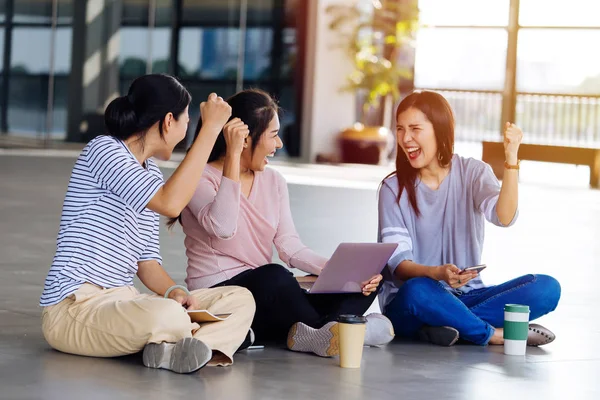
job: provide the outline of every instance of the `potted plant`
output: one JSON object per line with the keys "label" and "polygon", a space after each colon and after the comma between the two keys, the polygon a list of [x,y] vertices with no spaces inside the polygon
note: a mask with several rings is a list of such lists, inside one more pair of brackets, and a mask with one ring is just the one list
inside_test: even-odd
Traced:
{"label": "potted plant", "polygon": [[344,50],[354,68],[347,78],[347,84],[340,89],[356,93],[357,105],[357,123],[341,132],[339,138],[342,162],[373,164],[378,164],[385,160],[393,147],[394,138],[390,130],[392,107],[401,95],[401,86],[412,85],[413,69],[413,45],[418,25],[419,12],[417,0],[359,0],[352,4],[339,4],[328,6],[327,13],[333,16],[328,28],[335,31],[339,42],[338,46]]}

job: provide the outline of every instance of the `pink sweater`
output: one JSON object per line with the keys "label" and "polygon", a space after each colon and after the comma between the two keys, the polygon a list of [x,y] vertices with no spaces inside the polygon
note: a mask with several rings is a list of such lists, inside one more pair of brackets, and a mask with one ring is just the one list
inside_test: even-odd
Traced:
{"label": "pink sweater", "polygon": [[286,180],[277,172],[268,167],[264,172],[256,173],[251,191],[247,199],[241,192],[241,184],[222,176],[222,172],[207,164],[196,191],[191,201],[181,214],[188,262],[186,283],[190,290],[209,287],[229,279],[246,270],[254,269],[272,262],[274,244],[281,259],[289,266],[313,274],[319,274],[328,260],[314,253],[301,242],[294,225],[289,204],[289,197]]}

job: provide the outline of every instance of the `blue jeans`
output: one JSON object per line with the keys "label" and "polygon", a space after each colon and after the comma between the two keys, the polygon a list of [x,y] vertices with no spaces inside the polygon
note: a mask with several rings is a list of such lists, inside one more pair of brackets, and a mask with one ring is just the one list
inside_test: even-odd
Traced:
{"label": "blue jeans", "polygon": [[429,278],[422,277],[410,279],[401,286],[395,297],[386,307],[385,314],[392,322],[397,336],[413,338],[423,325],[436,326],[451,326],[458,330],[461,338],[479,345],[487,344],[494,332],[494,327],[502,327],[504,319],[504,305],[512,303],[530,305],[530,320],[536,319],[554,310],[558,303],[561,292],[560,285],[556,279],[546,275],[525,275],[502,284],[481,289],[477,289],[461,295],[455,295],[448,291],[438,282]]}

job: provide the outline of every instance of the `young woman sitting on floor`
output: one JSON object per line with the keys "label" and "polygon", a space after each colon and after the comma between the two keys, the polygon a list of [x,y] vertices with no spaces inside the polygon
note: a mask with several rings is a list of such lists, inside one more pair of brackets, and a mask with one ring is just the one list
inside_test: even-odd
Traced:
{"label": "young woman sitting on floor", "polygon": [[[401,103],[396,112],[398,153],[395,172],[383,181],[379,194],[379,241],[399,243],[384,272],[385,281],[380,296],[381,308],[393,324],[397,335],[405,337],[419,337],[440,345],[452,345],[460,338],[479,345],[503,343],[504,305],[510,302],[530,306],[530,321],[555,310],[560,297],[560,284],[548,275],[528,274],[496,286],[486,286],[476,272],[467,272],[465,268],[480,264],[483,247],[485,220],[502,227],[511,226],[516,220],[518,212],[518,151],[523,134],[517,126],[507,123],[504,138],[506,160],[503,183],[499,183],[488,164],[454,154],[454,117],[449,103],[439,93],[424,91],[410,94]],[[536,346],[551,343],[555,335],[540,325],[530,324],[528,344]]]}
{"label": "young woman sitting on floor", "polygon": [[[186,283],[190,289],[235,285],[244,287],[251,291],[258,307],[252,325],[257,341],[287,341],[288,348],[293,351],[312,352],[321,356],[332,356],[338,354],[338,329],[336,319],[341,314],[364,314],[376,297],[381,275],[376,275],[362,285],[362,293],[350,294],[306,294],[290,271],[283,266],[272,263],[274,245],[280,257],[289,267],[297,268],[310,274],[318,275],[328,260],[314,253],[302,243],[295,229],[290,209],[287,184],[280,174],[267,166],[269,160],[282,145],[279,132],[278,104],[266,93],[259,90],[244,90],[227,99],[232,108],[232,117],[217,140],[194,196],[180,217],[184,232],[188,262]],[[382,345],[394,338],[390,322],[380,314],[369,314],[365,344]],[[249,134],[244,140],[238,131]]]}
{"label": "young woman sitting on floor", "polygon": [[[95,357],[116,357],[143,351],[143,362],[147,367],[168,369],[180,373],[192,372],[207,364],[228,365],[249,331],[255,308],[251,293],[242,287],[223,287],[189,292],[184,286],[176,285],[163,268],[159,245],[159,214],[171,217],[180,213],[192,197],[216,138],[231,113],[231,107],[214,93],[200,106],[203,124],[202,130],[185,158],[166,183],[153,157],[168,161],[175,146],[185,137],[189,120],[188,109],[191,98],[187,90],[174,78],[166,75],[147,75],[134,80],[127,95],[113,100],[106,109],[105,120],[108,133],[91,140],[82,151],[73,168],[63,207],[56,251],[41,298],[43,335],[52,347],[62,352]],[[192,323],[185,309],[206,309],[214,313],[233,313],[227,320],[203,325]],[[132,284],[135,274],[154,294],[140,294]]]}

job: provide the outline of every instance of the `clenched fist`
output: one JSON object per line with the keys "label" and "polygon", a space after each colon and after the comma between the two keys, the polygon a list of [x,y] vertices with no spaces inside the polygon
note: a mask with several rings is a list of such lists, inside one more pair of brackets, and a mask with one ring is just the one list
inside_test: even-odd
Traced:
{"label": "clenched fist", "polygon": [[519,127],[512,123],[507,122],[505,127],[504,136],[504,145],[506,161],[507,163],[512,165],[516,165],[518,161],[518,150],[523,138],[523,132]]}
{"label": "clenched fist", "polygon": [[215,93],[211,93],[208,97],[207,101],[200,103],[200,110],[203,126],[208,126],[218,133],[219,133],[230,117],[232,111],[231,106]]}
{"label": "clenched fist", "polygon": [[232,155],[241,155],[244,148],[245,139],[249,136],[249,129],[247,125],[239,118],[234,118],[226,124],[223,130],[224,137],[227,145],[227,152]]}

